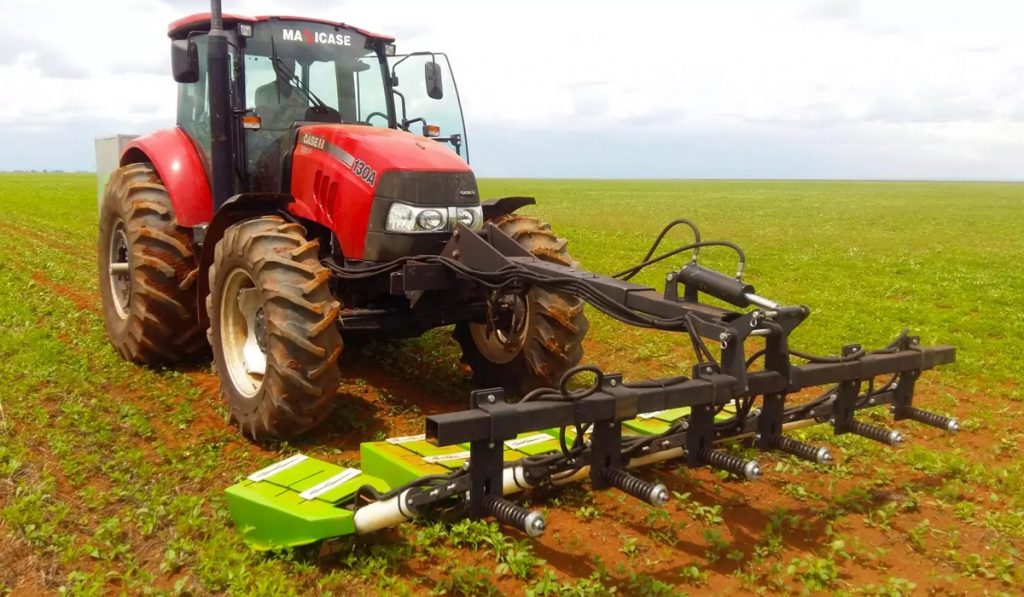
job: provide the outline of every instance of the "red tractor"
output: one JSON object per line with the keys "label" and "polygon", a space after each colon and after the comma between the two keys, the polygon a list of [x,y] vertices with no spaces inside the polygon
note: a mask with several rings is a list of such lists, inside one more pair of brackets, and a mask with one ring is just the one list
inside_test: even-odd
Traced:
{"label": "red tractor", "polygon": [[[407,453],[383,455],[389,448],[364,443],[364,467],[388,483],[365,489],[348,470],[299,495],[304,501],[352,480],[360,487],[330,503],[372,501],[382,505],[339,532],[363,532],[405,519],[420,507],[468,493],[471,516],[494,515],[532,533],[543,526],[537,517],[500,497],[523,488],[589,476],[597,488],[612,485],[654,504],[667,500],[665,488],[630,476],[624,469],[680,457],[690,466],[713,466],[747,478],[760,476],[759,463],[716,448],[723,441],[753,437],[759,449],[783,451],[820,464],[831,460],[828,450],[785,435],[786,430],[827,421],[836,434],[852,433],[894,446],[903,435],[856,418],[859,410],[891,405],[894,416],[954,431],[957,421],[913,406],[915,382],[923,371],[954,361],[952,346],[925,347],[906,333],[876,351],[849,344],[836,356],[817,356],[790,348],[789,337],[811,310],[762,297],[742,278],[746,254],[733,242],[704,240],[692,221],[677,218],[662,230],[641,262],[609,277],[580,270],[566,252],[566,243],[539,219],[513,214],[533,199],[515,196],[481,203],[471,168],[460,103],[446,56],[427,52],[397,56],[391,39],[340,23],[290,17],[223,16],[215,0],[210,13],[184,18],[171,25],[173,75],[179,86],[177,127],[133,139],[125,145],[105,188],[100,210],[99,273],[108,335],[123,357],[143,364],[168,364],[194,357],[211,347],[224,398],[241,430],[253,438],[294,436],[326,418],[340,380],[337,361],[346,337],[407,337],[450,324],[479,385],[470,410],[427,417],[424,438],[432,447],[470,446],[410,470]],[[696,358],[690,375],[633,382],[580,363],[587,328],[583,302],[624,324],[678,333],[692,344]],[[736,274],[731,276],[699,265],[699,250],[705,247],[727,248],[738,255]],[[628,281],[640,271],[685,253],[692,257],[667,272],[662,291]],[[678,225],[691,229],[695,241],[657,254],[669,231]],[[433,459],[419,437],[401,450]],[[827,388],[812,401],[801,394],[819,385]],[[450,462],[453,470],[441,475],[437,462]],[[272,468],[248,478],[259,484]],[[508,393],[522,396],[514,405],[503,400]],[[258,491],[247,503],[266,504]],[[589,386],[576,376],[585,371],[593,381]]]}
{"label": "red tractor", "polygon": [[[211,347],[224,398],[241,430],[252,438],[294,436],[326,418],[339,383],[337,363],[345,338],[411,337],[450,324],[481,389],[472,393],[470,410],[428,416],[424,434],[361,444],[362,469],[342,468],[297,453],[248,477],[227,491],[232,512],[249,541],[262,547],[292,545],[391,526],[431,508],[466,502],[470,517],[493,516],[534,536],[545,529],[543,517],[502,497],[528,488],[590,479],[595,488],[616,487],[653,505],[664,505],[668,489],[626,471],[659,462],[684,459],[687,466],[711,466],[751,480],[762,474],[758,462],[718,447],[748,437],[761,451],[781,451],[821,465],[831,461],[830,452],[786,434],[805,425],[828,423],[836,435],[852,433],[892,446],[903,441],[901,433],[856,418],[860,410],[890,406],[894,416],[955,432],[957,420],[917,408],[912,399],[921,372],[955,361],[953,346],[924,347],[907,332],[875,351],[850,343],[834,356],[808,355],[789,346],[790,335],[811,313],[804,305],[786,305],[761,296],[742,278],[746,254],[733,242],[703,240],[695,223],[679,218],[663,228],[641,262],[609,277],[580,270],[566,252],[566,243],[536,218],[513,214],[533,199],[515,196],[481,203],[471,169],[459,97],[445,56],[427,52],[396,56],[392,39],[340,23],[301,18],[224,16],[215,0],[209,12],[171,24],[173,74],[179,86],[177,127],[132,139],[116,154],[100,207],[99,272],[107,332],[120,355],[143,364],[169,364],[198,356]],[[580,363],[587,326],[583,303],[627,325],[673,332],[693,345],[692,370],[668,378],[636,381]],[[628,281],[640,271],[686,253],[690,259],[666,272],[663,291]],[[703,247],[727,248],[738,255],[735,276],[699,265]],[[691,229],[695,241],[659,253],[660,242],[677,225]],[[817,398],[807,399],[807,389],[826,387]]]}
{"label": "red tractor", "polygon": [[124,358],[148,365],[171,364],[203,354],[210,347],[231,416],[246,435],[288,437],[312,428],[326,417],[340,379],[336,364],[346,337],[412,337],[439,326],[455,324],[455,335],[480,385],[501,386],[516,394],[553,384],[582,358],[581,342],[588,328],[580,296],[509,281],[468,283],[453,279],[453,270],[413,258],[440,255],[456,229],[480,231],[491,222],[528,253],[553,264],[574,265],[563,241],[538,219],[512,213],[533,200],[513,197],[482,204],[471,168],[459,96],[445,55],[425,52],[396,56],[392,38],[337,22],[301,18],[222,15],[216,0],[210,13],[193,15],[170,24],[173,75],[178,84],[177,127],[134,138],[123,147],[100,202],[99,272],[106,327],[113,345]]}

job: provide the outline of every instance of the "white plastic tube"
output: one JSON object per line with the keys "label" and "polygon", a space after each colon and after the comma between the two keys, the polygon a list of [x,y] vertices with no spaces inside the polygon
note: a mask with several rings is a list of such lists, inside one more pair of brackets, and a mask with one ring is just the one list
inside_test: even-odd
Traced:
{"label": "white plastic tube", "polygon": [[394,526],[415,516],[415,511],[405,503],[412,489],[407,489],[396,496],[386,500],[374,502],[359,508],[354,515],[354,524],[357,534],[366,534],[381,529]]}
{"label": "white plastic tube", "polygon": [[512,466],[503,469],[503,495],[509,495],[533,487],[526,479],[524,467],[520,466]]}

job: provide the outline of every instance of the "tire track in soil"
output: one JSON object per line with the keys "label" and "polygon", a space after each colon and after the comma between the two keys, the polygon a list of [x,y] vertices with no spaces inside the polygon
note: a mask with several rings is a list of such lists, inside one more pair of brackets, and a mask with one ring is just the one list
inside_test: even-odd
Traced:
{"label": "tire track in soil", "polygon": [[66,298],[74,304],[75,308],[79,311],[87,311],[102,317],[103,313],[99,302],[100,298],[97,293],[83,291],[79,289],[53,281],[47,277],[40,271],[34,271],[31,275],[31,280],[58,295]]}
{"label": "tire track in soil", "polygon": [[0,234],[18,236],[41,244],[49,248],[72,257],[85,260],[91,263],[95,263],[96,255],[94,250],[90,250],[84,245],[62,242],[31,228],[7,222],[0,222]]}

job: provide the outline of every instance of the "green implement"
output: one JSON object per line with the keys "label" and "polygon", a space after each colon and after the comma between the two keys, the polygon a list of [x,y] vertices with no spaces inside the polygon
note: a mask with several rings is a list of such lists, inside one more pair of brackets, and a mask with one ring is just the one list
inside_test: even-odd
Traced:
{"label": "green implement", "polygon": [[[362,470],[342,467],[298,453],[261,469],[226,490],[229,509],[244,541],[255,549],[265,550],[305,545],[336,537],[357,534],[379,528],[379,519],[358,525],[356,513],[369,507],[352,510],[357,491],[366,485],[383,494],[415,482],[419,479],[453,475],[468,469],[470,445],[435,446],[421,434],[360,444]],[[514,464],[528,457],[560,454],[559,428],[521,434],[504,443],[503,457],[508,470],[514,470]],[[627,423],[637,437],[662,433],[676,421],[689,415],[688,407],[648,413]],[[503,488],[506,495],[526,488],[514,482]],[[574,430],[566,429],[567,442],[574,443],[577,437]],[[732,408],[724,408],[718,416],[721,420],[732,415]],[[400,522],[410,517],[402,516],[392,522]]]}
{"label": "green implement", "polygon": [[340,506],[350,501],[358,488],[368,485],[382,491],[389,490],[388,484],[381,479],[351,468],[345,468],[300,454],[295,455],[260,470],[226,490],[229,509],[246,543],[257,549],[267,549],[305,545],[327,538],[355,533],[353,511]]}

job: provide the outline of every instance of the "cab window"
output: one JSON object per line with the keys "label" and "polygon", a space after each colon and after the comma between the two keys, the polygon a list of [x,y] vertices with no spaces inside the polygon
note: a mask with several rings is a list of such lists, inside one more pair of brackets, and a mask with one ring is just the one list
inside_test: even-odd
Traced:
{"label": "cab window", "polygon": [[[177,124],[190,138],[195,145],[208,175],[210,171],[211,153],[209,96],[209,75],[207,65],[207,36],[203,35],[194,35],[191,39],[196,43],[199,61],[199,77],[195,83],[180,83],[178,89],[177,116]],[[235,72],[234,65],[237,55],[235,49],[229,47],[229,87],[235,89]]]}

